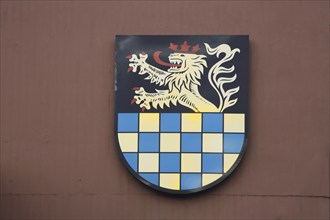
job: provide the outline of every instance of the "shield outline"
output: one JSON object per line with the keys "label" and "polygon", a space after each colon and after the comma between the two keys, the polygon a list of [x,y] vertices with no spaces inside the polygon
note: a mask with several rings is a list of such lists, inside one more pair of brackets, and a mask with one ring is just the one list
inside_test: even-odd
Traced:
{"label": "shield outline", "polygon": [[[122,151],[119,143],[118,132],[118,113],[119,113],[117,104],[119,97],[117,88],[117,74],[118,76],[117,67],[117,43],[118,43],[117,38],[123,36],[128,36],[126,35],[116,35],[116,40],[115,45],[116,43],[115,56],[115,87],[114,85],[115,91],[115,96],[114,127],[114,134],[116,149],[121,159],[125,166],[134,177],[142,183],[149,187],[157,192],[161,192],[176,195],[180,195],[195,194],[213,188],[218,185],[225,180],[234,172],[238,165],[241,161],[245,154],[248,143],[248,139],[249,131],[248,127],[249,115],[249,105],[247,106],[247,110],[248,111],[244,112],[245,118],[244,124],[245,126],[243,146],[242,147],[238,157],[234,163],[227,172],[223,173],[221,177],[214,181],[204,186],[197,188],[190,189],[186,190],[176,190],[164,188],[151,183],[146,180],[137,173],[139,172],[134,171],[127,161]],[[132,35],[137,37],[150,36],[179,36],[177,35]],[[230,36],[242,36],[247,37],[248,43],[249,41],[249,35],[227,35]],[[246,83],[248,88],[246,93],[249,93],[249,80]],[[248,64],[248,68],[246,70],[247,75],[249,76],[249,71],[250,67]],[[218,35],[195,35],[198,36],[220,36]],[[249,55],[249,44],[247,46],[248,50],[247,52]],[[249,56],[248,55],[247,60],[249,64]],[[179,113],[187,113],[185,112],[176,112]],[[247,99],[247,104],[250,101]],[[203,113],[209,113],[207,112],[200,112]],[[141,112],[135,112],[139,114]],[[162,112],[158,112],[159,114]]]}

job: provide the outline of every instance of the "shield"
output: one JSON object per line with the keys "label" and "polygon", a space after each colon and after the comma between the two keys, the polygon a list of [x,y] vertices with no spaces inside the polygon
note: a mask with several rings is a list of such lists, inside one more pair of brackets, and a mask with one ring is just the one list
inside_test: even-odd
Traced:
{"label": "shield", "polygon": [[116,96],[115,127],[115,135],[119,154],[127,169],[139,180],[150,187],[159,191],[177,194],[184,194],[198,192],[213,187],[230,175],[239,163],[246,149],[248,120],[248,36],[213,36],[117,36],[116,41],[115,92]]}

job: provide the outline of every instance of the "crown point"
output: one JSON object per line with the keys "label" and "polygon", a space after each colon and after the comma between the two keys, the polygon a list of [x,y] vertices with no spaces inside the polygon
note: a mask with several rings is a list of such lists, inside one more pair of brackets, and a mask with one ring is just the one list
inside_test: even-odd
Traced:
{"label": "crown point", "polygon": [[170,43],[170,45],[169,49],[174,50],[172,51],[177,51],[178,49],[177,50],[178,47],[179,46],[172,43]]}
{"label": "crown point", "polygon": [[196,53],[197,52],[201,49],[199,46],[199,44],[196,44],[192,49],[192,53]]}
{"label": "crown point", "polygon": [[187,43],[187,41],[183,41],[185,42],[181,45],[180,51],[183,52],[188,52],[188,51],[190,47]]}

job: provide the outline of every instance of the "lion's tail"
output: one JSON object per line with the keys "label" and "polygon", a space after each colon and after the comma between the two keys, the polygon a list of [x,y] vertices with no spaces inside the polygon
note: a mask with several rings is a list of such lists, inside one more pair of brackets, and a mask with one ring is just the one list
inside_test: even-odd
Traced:
{"label": "lion's tail", "polygon": [[[237,77],[236,73],[231,75],[235,69],[234,65],[229,68],[224,67],[223,64],[233,59],[236,52],[241,52],[238,48],[232,50],[230,46],[226,44],[222,44],[217,47],[211,48],[206,42],[205,45],[208,55],[216,55],[217,59],[221,55],[219,54],[224,53],[224,57],[221,59],[210,68],[208,75],[208,79],[211,85],[217,93],[219,97],[219,104],[218,108],[219,112],[223,112],[227,108],[234,105],[238,99],[231,99],[231,96],[239,91],[239,86],[229,89],[225,91],[224,84],[231,83],[235,81]],[[225,74],[229,74],[232,76],[225,76]]]}

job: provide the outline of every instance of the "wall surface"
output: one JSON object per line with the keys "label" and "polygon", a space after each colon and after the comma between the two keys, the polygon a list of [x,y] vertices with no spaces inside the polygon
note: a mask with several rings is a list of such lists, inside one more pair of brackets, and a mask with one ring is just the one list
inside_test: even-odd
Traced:
{"label": "wall surface", "polygon": [[[1,219],[329,219],[329,1],[68,1],[1,1],[1,215]],[[150,190],[132,177],[123,165],[116,153],[113,132],[114,94],[114,40],[116,34],[250,34],[250,138],[247,152],[237,170],[224,182],[212,190],[194,196],[182,197],[169,196]]]}

